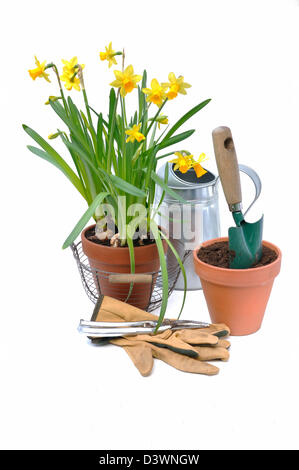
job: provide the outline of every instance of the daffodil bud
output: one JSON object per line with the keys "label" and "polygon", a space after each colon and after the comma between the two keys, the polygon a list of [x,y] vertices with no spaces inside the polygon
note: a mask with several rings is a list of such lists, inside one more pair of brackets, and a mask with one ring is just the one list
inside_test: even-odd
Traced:
{"label": "daffodil bud", "polygon": [[61,97],[53,96],[49,96],[48,100],[43,104],[48,105],[50,104],[50,100],[52,101],[56,101],[60,99],[61,99]]}
{"label": "daffodil bud", "polygon": [[158,123],[163,124],[168,124],[168,117],[169,116],[161,115],[159,116],[155,119]]}
{"label": "daffodil bud", "polygon": [[61,133],[62,132],[59,132],[55,133],[49,134],[48,139],[52,140],[57,138]]}

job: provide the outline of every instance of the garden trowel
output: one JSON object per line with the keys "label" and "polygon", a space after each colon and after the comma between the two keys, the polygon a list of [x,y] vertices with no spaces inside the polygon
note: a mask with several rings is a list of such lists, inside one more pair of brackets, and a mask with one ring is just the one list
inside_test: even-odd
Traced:
{"label": "garden trowel", "polygon": [[219,174],[226,200],[237,227],[229,227],[229,249],[231,253],[230,268],[237,269],[246,269],[251,267],[261,259],[262,249],[263,216],[256,223],[249,223],[245,221],[242,211],[242,197],[239,170],[235,148],[230,128],[222,126],[215,129],[212,133],[215,155]]}

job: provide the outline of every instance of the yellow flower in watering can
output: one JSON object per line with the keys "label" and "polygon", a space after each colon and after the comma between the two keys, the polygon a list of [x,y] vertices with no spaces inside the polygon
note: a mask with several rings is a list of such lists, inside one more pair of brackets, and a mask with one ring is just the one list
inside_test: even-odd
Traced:
{"label": "yellow flower in watering can", "polygon": [[198,178],[199,178],[205,174],[206,172],[207,174],[207,170],[206,170],[201,166],[201,162],[205,161],[207,158],[205,154],[203,153],[199,156],[198,160],[193,162],[193,165],[192,165]]}
{"label": "yellow flower in watering can", "polygon": [[174,152],[177,157],[177,158],[170,161],[170,163],[174,163],[174,171],[178,170],[182,173],[185,173],[192,168],[194,168],[194,170],[198,178],[199,178],[208,172],[201,165],[201,161],[202,163],[206,159],[206,155],[203,153],[200,155],[197,161],[195,161],[193,155],[180,152]]}
{"label": "yellow flower in watering can", "polygon": [[176,152],[173,154],[177,156],[177,158],[170,161],[170,163],[174,163],[174,171],[178,170],[182,173],[186,173],[191,167],[192,169],[192,161],[193,155],[187,154],[189,155],[184,154],[184,155],[180,152]]}

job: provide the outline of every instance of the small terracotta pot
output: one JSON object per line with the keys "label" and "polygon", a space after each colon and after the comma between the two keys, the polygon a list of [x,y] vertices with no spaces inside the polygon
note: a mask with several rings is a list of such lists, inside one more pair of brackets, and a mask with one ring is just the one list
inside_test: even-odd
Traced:
{"label": "small terracotta pot", "polygon": [[[266,307],[271,291],[274,279],[279,274],[281,263],[281,252],[279,248],[267,241],[263,241],[263,245],[268,247],[275,251],[278,256],[275,261],[265,266],[248,269],[229,269],[217,267],[203,262],[199,260],[197,254],[201,247],[196,248],[193,253],[195,270],[200,278],[203,290],[208,307],[211,319],[213,323],[225,323],[230,329],[232,335],[247,335],[256,332],[261,326]],[[202,247],[208,246],[216,242],[224,241],[228,241],[228,238],[216,238],[202,243]]]}
{"label": "small terracotta pot", "polygon": [[[126,283],[111,283],[109,280],[110,273],[122,274],[131,272],[130,263],[129,248],[125,247],[112,247],[94,243],[86,238],[85,233],[95,226],[91,225],[81,232],[82,246],[83,250],[89,261],[91,268],[96,269],[93,273],[93,277],[99,292],[100,293],[128,303],[144,310],[148,307],[160,267],[160,261],[157,247],[155,243],[134,248],[135,260],[135,274],[152,274],[152,283],[135,283],[128,299],[127,298],[130,291],[130,282]],[[164,251],[166,254],[168,246],[167,242],[162,240]]]}

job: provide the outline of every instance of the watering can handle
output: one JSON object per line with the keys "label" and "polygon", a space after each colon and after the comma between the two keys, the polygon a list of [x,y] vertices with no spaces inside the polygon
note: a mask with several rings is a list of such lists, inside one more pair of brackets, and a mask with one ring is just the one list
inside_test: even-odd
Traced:
{"label": "watering can handle", "polygon": [[246,174],[250,177],[254,184],[255,188],[255,196],[253,200],[244,213],[244,217],[256,201],[260,195],[262,187],[261,181],[259,175],[251,168],[246,165],[240,164],[239,165],[239,170]]}
{"label": "watering can handle", "polygon": [[[245,216],[250,209],[256,201],[260,195],[261,194],[262,184],[259,175],[251,168],[246,165],[242,164],[238,165],[240,171],[241,171],[251,178],[250,179],[253,181],[255,188],[255,195],[253,200],[243,214]],[[218,185],[220,178],[221,177],[217,176],[216,181],[216,185]]]}

